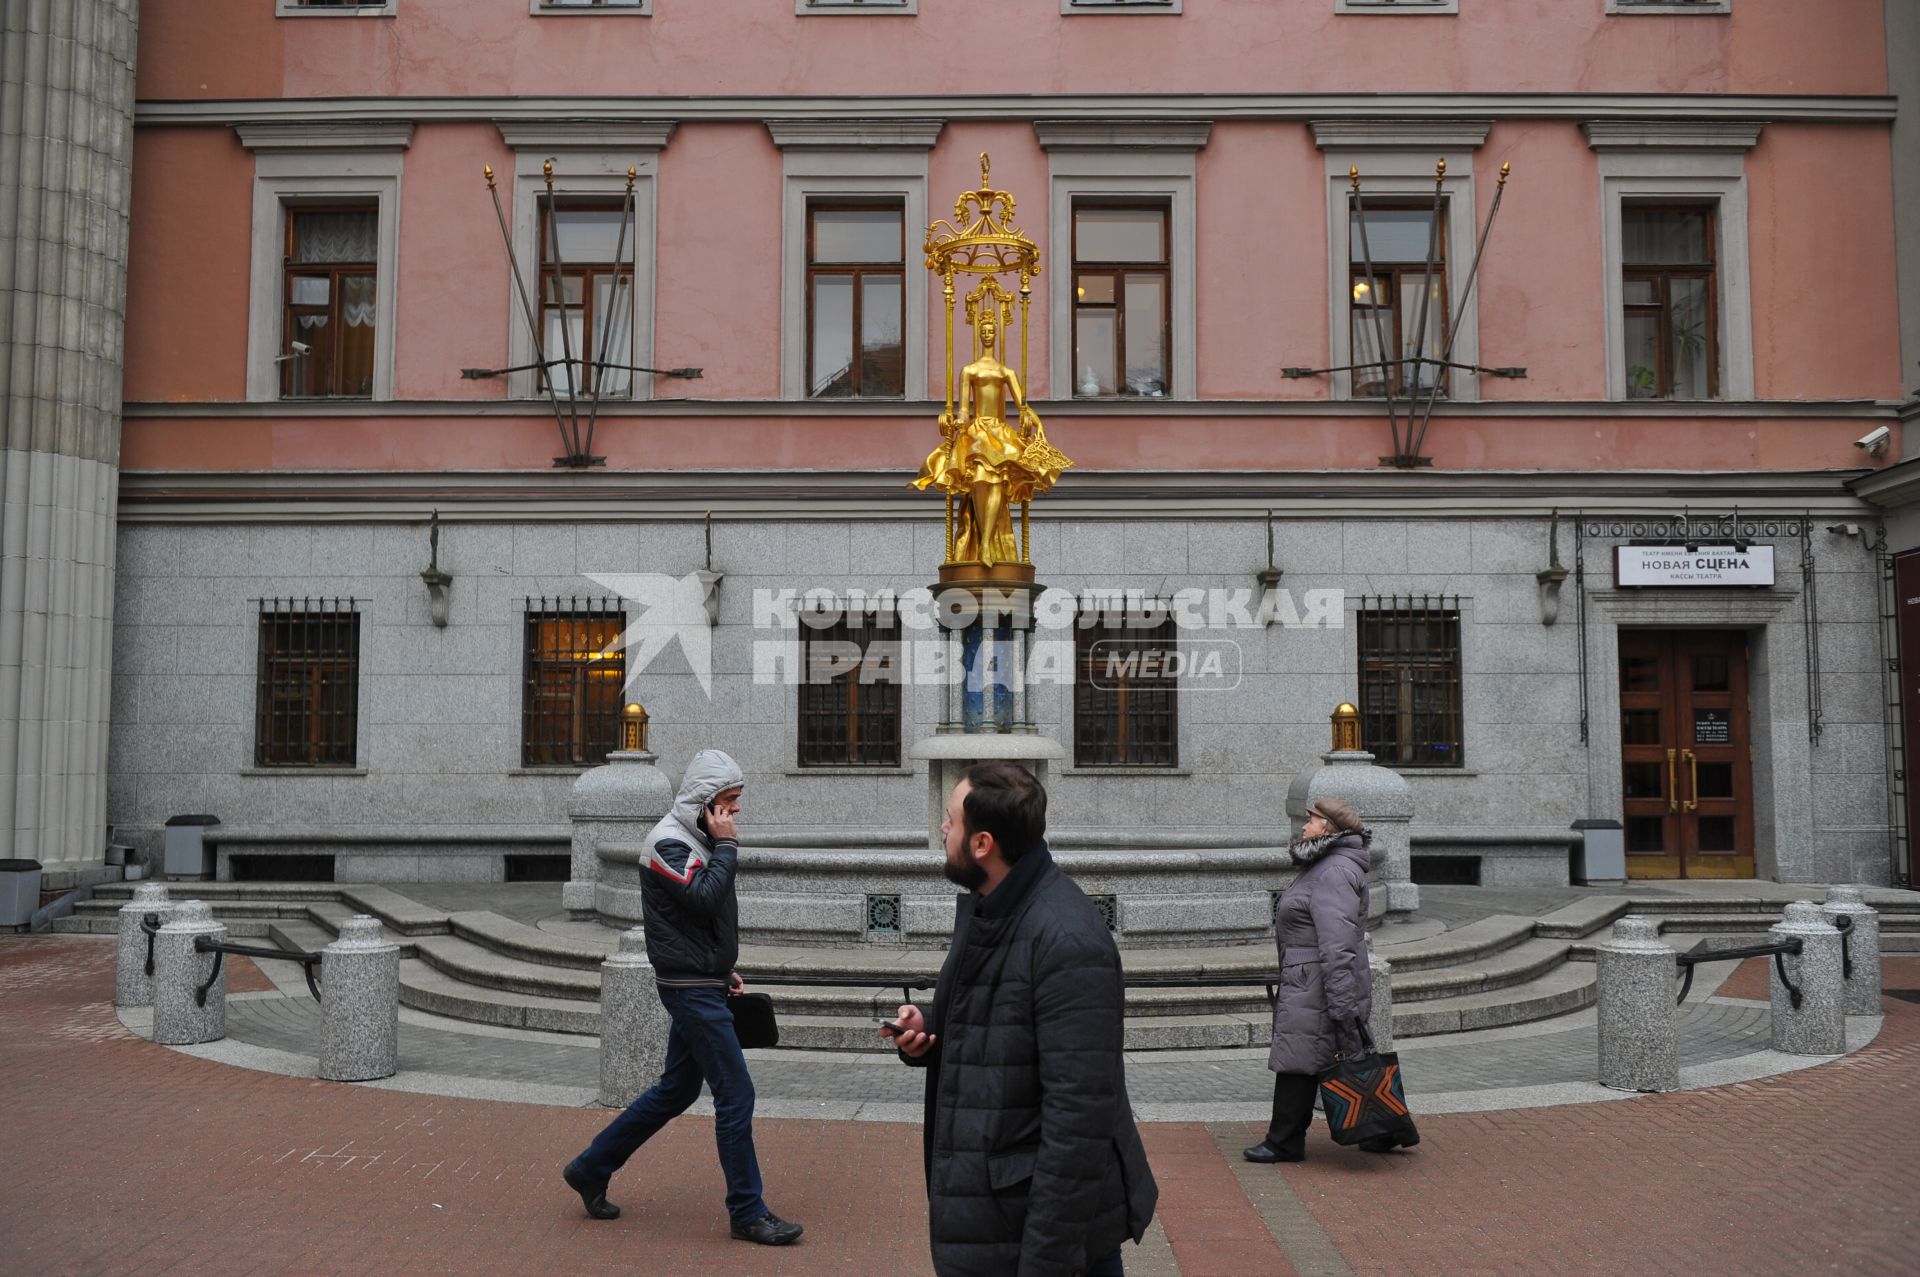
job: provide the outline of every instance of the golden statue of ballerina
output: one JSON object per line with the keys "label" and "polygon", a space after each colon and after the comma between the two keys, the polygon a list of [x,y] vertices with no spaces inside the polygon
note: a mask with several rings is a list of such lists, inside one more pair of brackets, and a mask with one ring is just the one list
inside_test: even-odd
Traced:
{"label": "golden statue of ballerina", "polygon": [[[1014,207],[1012,195],[990,188],[988,155],[982,153],[982,189],[963,193],[956,203],[954,222],[931,225],[926,242],[927,266],[942,276],[947,315],[946,406],[939,419],[943,441],[927,457],[913,486],[939,489],[947,496],[947,561],[942,567],[942,580],[977,576],[1031,579],[1033,569],[1028,554],[1027,522],[1031,497],[1045,493],[1072,462],[1048,443],[1041,420],[1025,399],[1026,325],[1033,276],[1040,271],[1038,247],[1011,223]],[[955,277],[962,273],[986,276],[966,297],[965,320],[972,330],[974,359],[956,372],[954,355]],[[1018,272],[1021,333],[1019,373],[1002,362],[997,353],[999,333],[1012,320],[1015,298],[1000,285],[999,274]],[[1020,537],[1015,539],[1012,511],[1021,510]]]}

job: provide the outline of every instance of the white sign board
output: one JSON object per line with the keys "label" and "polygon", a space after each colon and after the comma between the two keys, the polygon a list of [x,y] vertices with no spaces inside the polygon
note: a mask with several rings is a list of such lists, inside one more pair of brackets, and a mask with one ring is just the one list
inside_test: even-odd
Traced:
{"label": "white sign board", "polygon": [[1620,587],[1765,587],[1775,585],[1774,546],[1754,545],[1744,548],[1703,545],[1691,550],[1683,546],[1616,546],[1616,584]]}

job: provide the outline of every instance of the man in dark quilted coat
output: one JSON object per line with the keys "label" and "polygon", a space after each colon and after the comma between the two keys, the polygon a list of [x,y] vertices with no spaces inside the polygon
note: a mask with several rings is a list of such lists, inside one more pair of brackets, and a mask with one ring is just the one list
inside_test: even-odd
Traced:
{"label": "man in dark quilted coat", "polygon": [[1015,763],[974,765],[953,790],[944,824],[947,878],[968,891],[958,901],[954,936],[929,1009],[903,1004],[897,1046],[906,1063],[928,1069],[924,1133],[932,1257],[940,1277],[1120,1277],[1122,1241],[1140,1240],[1154,1212],[1158,1192],[1131,1114],[1122,1061],[1123,986],[1118,952],[1094,904],[1056,866],[1044,842],[1046,794],[1034,776]]}

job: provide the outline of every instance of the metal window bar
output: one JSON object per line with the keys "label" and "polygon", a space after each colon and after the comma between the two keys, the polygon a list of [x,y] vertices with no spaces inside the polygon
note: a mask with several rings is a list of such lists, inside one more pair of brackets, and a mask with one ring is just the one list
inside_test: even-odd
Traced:
{"label": "metal window bar", "polygon": [[264,767],[353,767],[356,761],[359,667],[359,616],[353,599],[302,599],[258,599],[255,766]]}
{"label": "metal window bar", "polygon": [[1085,767],[1119,766],[1172,767],[1178,764],[1177,676],[1166,672],[1167,662],[1161,659],[1149,673],[1146,659],[1130,667],[1128,659],[1177,651],[1177,631],[1171,615],[1147,624],[1107,615],[1098,623],[1078,628],[1074,698],[1075,765]]}
{"label": "metal window bar", "polygon": [[523,765],[530,767],[592,767],[604,764],[609,753],[618,748],[625,687],[624,612],[614,599],[570,597],[526,599],[523,699]]}
{"label": "metal window bar", "polygon": [[[899,767],[901,756],[901,687],[899,633],[896,612],[880,605],[858,614],[857,622],[845,616],[831,626],[814,630],[802,624],[803,668],[807,673],[799,688],[799,766],[804,767]],[[836,669],[833,661],[855,649],[860,653],[860,665],[851,669]]]}
{"label": "metal window bar", "polygon": [[1458,767],[1464,765],[1458,599],[1447,596],[1364,597],[1358,617],[1360,700],[1363,745],[1386,765],[1414,767]]}

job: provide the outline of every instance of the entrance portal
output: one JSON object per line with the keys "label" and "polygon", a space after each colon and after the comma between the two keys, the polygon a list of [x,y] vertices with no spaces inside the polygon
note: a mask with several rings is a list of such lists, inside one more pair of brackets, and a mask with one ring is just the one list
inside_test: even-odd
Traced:
{"label": "entrance portal", "polygon": [[1755,864],[1750,755],[1747,638],[1742,631],[1674,631],[1620,630],[1620,689],[1625,837],[1629,878],[1644,879],[1752,878]]}

